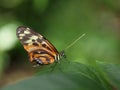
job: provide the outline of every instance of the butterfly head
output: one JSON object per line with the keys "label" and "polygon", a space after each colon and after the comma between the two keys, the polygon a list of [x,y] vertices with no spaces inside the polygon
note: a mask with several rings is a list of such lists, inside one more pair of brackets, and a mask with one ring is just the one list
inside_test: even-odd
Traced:
{"label": "butterfly head", "polygon": [[66,58],[65,52],[63,51],[62,50],[59,54],[61,59],[62,58],[64,58],[62,57]]}

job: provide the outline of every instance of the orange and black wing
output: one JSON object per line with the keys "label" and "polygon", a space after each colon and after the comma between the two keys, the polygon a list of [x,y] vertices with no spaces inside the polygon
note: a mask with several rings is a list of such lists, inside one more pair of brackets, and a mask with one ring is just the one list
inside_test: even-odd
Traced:
{"label": "orange and black wing", "polygon": [[55,62],[56,58],[59,57],[59,54],[55,47],[44,37],[38,33],[29,28],[24,26],[21,26],[17,28],[17,33],[16,33],[18,38],[22,44],[25,50],[28,52],[29,56],[29,60],[35,65],[39,65],[50,64],[54,62]]}

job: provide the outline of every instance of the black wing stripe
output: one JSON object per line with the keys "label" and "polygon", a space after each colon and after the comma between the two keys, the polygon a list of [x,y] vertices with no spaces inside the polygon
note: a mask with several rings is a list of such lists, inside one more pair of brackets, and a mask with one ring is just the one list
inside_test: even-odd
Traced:
{"label": "black wing stripe", "polygon": [[52,54],[43,49],[39,49],[35,51],[34,50],[33,54],[39,54],[43,56],[45,54],[46,54],[54,58],[55,56]]}

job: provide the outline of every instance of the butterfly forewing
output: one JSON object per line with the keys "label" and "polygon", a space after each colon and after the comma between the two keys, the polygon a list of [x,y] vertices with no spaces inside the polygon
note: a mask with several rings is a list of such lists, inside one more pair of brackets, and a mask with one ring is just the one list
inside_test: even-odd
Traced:
{"label": "butterfly forewing", "polygon": [[17,28],[17,36],[20,41],[22,44],[25,50],[28,52],[30,61],[34,64],[48,64],[52,63],[56,60],[56,56],[58,59],[60,55],[59,54],[55,47],[44,37],[38,33],[34,32],[33,30],[29,28],[24,26],[21,26]]}

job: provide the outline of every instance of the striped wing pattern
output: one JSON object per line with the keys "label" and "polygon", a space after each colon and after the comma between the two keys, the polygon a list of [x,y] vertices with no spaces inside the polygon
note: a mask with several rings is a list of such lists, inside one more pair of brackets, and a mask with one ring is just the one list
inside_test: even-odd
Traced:
{"label": "striped wing pattern", "polygon": [[50,64],[55,62],[56,60],[56,62],[64,56],[64,52],[63,50],[60,54],[57,50],[47,39],[38,33],[29,28],[24,26],[21,26],[17,28],[17,32],[16,33],[19,40],[23,46],[24,48],[28,53],[30,62],[35,66],[44,65]]}

